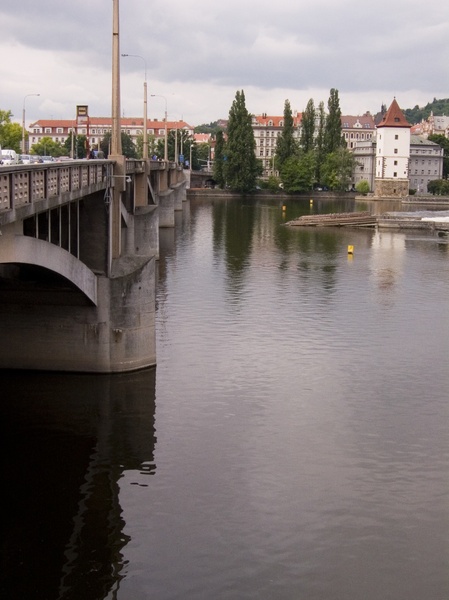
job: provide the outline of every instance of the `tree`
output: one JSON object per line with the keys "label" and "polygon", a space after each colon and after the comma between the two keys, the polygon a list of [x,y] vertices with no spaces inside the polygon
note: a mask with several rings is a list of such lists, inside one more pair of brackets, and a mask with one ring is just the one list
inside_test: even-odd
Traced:
{"label": "tree", "polygon": [[216,134],[215,155],[214,160],[213,177],[217,184],[220,188],[224,188],[225,184],[224,164],[225,158],[225,141],[223,131],[219,130]]}
{"label": "tree", "polygon": [[252,126],[252,119],[246,108],[244,91],[237,91],[229,113],[228,128],[228,140],[226,146],[225,177],[227,183],[232,190],[242,193],[246,193],[252,191],[256,186],[257,175],[259,170],[255,155],[255,141]]}
{"label": "tree", "polygon": [[11,123],[12,112],[10,111],[0,110],[0,147],[11,149],[20,154],[21,148],[20,150],[22,135],[22,127],[17,123]]}
{"label": "tree", "polygon": [[339,104],[338,90],[332,88],[330,91],[330,95],[328,101],[328,114],[325,125],[323,145],[325,154],[329,154],[333,153],[344,145],[341,129],[341,110]]}
{"label": "tree", "polygon": [[316,167],[315,176],[316,182],[321,183],[321,171],[322,165],[324,161],[324,136],[326,120],[326,117],[324,109],[324,103],[322,100],[319,105],[318,112],[318,129],[315,142],[316,163]]}
{"label": "tree", "polygon": [[280,135],[277,139],[276,148],[275,161],[276,169],[281,173],[284,163],[291,157],[297,156],[298,152],[298,145],[294,137],[294,123],[290,104],[289,100],[285,100],[284,107],[283,129]]}
{"label": "tree", "polygon": [[54,141],[51,137],[47,136],[41,138],[39,142],[33,145],[31,149],[31,153],[42,156],[47,156],[58,157],[64,155],[65,149],[63,145],[59,142]]}
{"label": "tree", "polygon": [[339,191],[347,191],[350,189],[352,180],[352,175],[356,162],[354,155],[348,150],[342,147],[339,147],[333,152],[327,155],[322,168],[322,175],[323,183],[331,189]]}
{"label": "tree", "polygon": [[428,192],[434,195],[449,195],[449,181],[444,179],[429,181],[427,186]]}
{"label": "tree", "polygon": [[301,153],[301,155],[292,156],[285,161],[281,173],[281,178],[284,190],[289,193],[296,192],[304,192],[312,189],[315,179],[315,154],[313,150],[306,153]]}
{"label": "tree", "polygon": [[299,144],[301,149],[306,153],[314,149],[315,145],[315,125],[316,113],[313,99],[310,99],[305,110],[302,115],[301,126],[301,133],[300,140]]}
{"label": "tree", "polygon": [[[123,155],[127,158],[137,158],[136,148],[132,140],[131,136],[126,133],[122,131],[121,134],[121,139],[122,149]],[[107,158],[109,154],[111,141],[111,133],[107,132],[102,139],[100,143],[100,150],[103,151],[105,157]]]}
{"label": "tree", "polygon": [[70,132],[63,145],[64,150],[66,156],[72,156],[72,135],[74,135],[73,154],[73,158],[86,158],[86,153],[87,137],[84,135],[77,135]]}

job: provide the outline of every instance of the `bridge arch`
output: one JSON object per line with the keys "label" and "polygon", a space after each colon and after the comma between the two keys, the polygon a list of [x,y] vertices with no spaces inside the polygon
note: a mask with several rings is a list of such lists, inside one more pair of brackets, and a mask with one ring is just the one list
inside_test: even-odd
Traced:
{"label": "bridge arch", "polygon": [[17,263],[38,266],[54,272],[65,278],[78,288],[93,304],[97,306],[97,279],[94,273],[83,263],[67,251],[59,247],[42,240],[22,235],[7,235],[0,237],[0,263],[5,264]]}

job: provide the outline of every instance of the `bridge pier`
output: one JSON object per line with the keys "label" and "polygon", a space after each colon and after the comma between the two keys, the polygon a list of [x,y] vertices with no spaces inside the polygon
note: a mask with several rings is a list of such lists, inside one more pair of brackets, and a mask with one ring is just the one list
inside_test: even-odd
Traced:
{"label": "bridge pier", "polygon": [[89,304],[81,299],[78,294],[68,291],[63,295],[49,289],[40,294],[33,292],[34,303],[21,303],[2,303],[0,318],[1,343],[0,348],[0,364],[1,368],[106,373],[130,371],[156,365],[154,288],[155,284],[155,257],[148,259],[121,259],[114,266],[112,277],[97,276],[97,306]]}

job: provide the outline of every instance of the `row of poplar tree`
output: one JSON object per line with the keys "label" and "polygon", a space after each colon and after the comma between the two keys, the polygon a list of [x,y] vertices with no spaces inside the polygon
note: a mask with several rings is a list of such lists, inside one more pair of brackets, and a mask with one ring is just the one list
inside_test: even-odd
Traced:
{"label": "row of poplar tree", "polygon": [[[325,186],[330,189],[344,191],[350,188],[355,161],[353,154],[348,150],[341,129],[341,114],[338,90],[331,89],[326,112],[322,101],[316,109],[313,99],[310,99],[302,116],[300,138],[295,137],[295,127],[290,102],[286,99],[284,107],[283,129],[277,140],[274,160],[274,164],[277,175],[273,175],[263,184],[274,191],[280,188],[289,193],[310,191],[317,186]],[[219,131],[216,136],[214,168],[214,178],[218,186],[222,188],[227,187],[234,191],[248,193],[256,188],[263,171],[262,161],[255,156],[256,147],[252,123],[252,117],[246,108],[244,90],[237,92],[230,110],[226,138],[223,132]]]}

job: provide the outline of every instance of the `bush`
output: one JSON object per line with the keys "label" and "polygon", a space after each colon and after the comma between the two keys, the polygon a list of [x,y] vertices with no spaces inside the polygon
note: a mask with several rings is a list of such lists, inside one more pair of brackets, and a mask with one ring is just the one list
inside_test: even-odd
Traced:
{"label": "bush", "polygon": [[370,191],[370,187],[369,182],[365,180],[362,180],[358,182],[355,187],[357,192],[362,194],[366,194]]}

